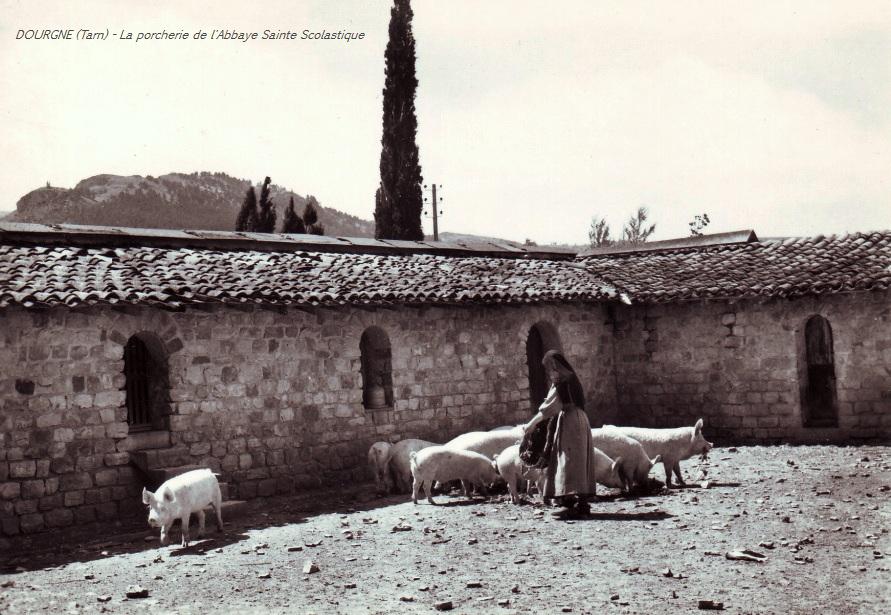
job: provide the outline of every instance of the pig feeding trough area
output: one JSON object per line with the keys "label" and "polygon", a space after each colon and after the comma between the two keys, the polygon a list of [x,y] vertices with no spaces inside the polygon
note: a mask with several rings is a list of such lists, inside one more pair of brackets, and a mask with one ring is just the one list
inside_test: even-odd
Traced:
{"label": "pig feeding trough area", "polygon": [[[227,521],[223,533],[210,532],[187,548],[178,546],[179,527],[173,529],[170,546],[159,547],[156,530],[121,522],[101,528],[78,528],[17,540],[0,555],[0,613],[429,613],[449,610],[460,613],[670,613],[721,610],[731,613],[891,613],[891,448],[882,446],[780,446],[715,447],[707,461],[692,459],[681,463],[689,486],[632,498],[601,488],[589,519],[559,520],[542,504],[512,505],[507,494],[469,500],[457,492],[436,497],[439,505],[412,504],[409,495],[375,496],[371,484],[252,501],[244,515]],[[650,475],[662,478],[661,465]]]}

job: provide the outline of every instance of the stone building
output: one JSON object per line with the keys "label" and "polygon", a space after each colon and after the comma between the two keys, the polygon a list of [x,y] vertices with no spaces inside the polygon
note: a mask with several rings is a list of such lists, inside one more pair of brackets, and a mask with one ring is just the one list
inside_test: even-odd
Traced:
{"label": "stone building", "polygon": [[617,422],[673,427],[705,417],[707,435],[725,440],[798,440],[888,436],[891,344],[888,297],[891,233],[759,242],[752,233],[712,236],[693,241],[652,244],[631,252],[603,251],[580,255],[497,244],[464,245],[305,236],[0,224],[0,526],[7,537],[137,512],[141,487],[192,467],[210,467],[222,474],[230,498],[252,498],[328,484],[366,480],[365,454],[372,441],[418,437],[441,442],[463,432],[525,420],[546,391],[539,359],[548,348],[561,348],[581,375],[592,423]]}

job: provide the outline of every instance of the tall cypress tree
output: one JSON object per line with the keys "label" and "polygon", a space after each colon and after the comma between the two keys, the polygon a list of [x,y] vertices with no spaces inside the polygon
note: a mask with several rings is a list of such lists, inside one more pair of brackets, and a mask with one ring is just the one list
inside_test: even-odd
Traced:
{"label": "tall cypress tree", "polygon": [[296,213],[294,205],[294,199],[291,195],[289,202],[289,204],[284,213],[283,218],[282,233],[290,234],[295,233],[306,233],[306,228],[303,221],[300,216]]}
{"label": "tall cypress tree", "polygon": [[385,85],[383,91],[383,129],[380,165],[381,182],[375,198],[375,238],[384,239],[423,240],[423,233],[421,225],[422,202],[421,184],[422,178],[416,139],[417,123],[414,100],[418,83],[415,74],[415,43],[411,25],[413,14],[409,0],[394,0],[389,27],[389,39],[385,53]]}
{"label": "tall cypress tree", "polygon": [[315,197],[310,195],[307,199],[302,218],[304,223],[306,226],[306,232],[310,234],[324,235],[324,228],[323,224],[319,222],[318,213],[319,204]]}
{"label": "tall cypress tree", "polygon": [[247,189],[246,195],[238,214],[236,222],[235,230],[251,232],[256,230],[257,218],[257,202],[256,195],[253,185]]}
{"label": "tall cypress tree", "polygon": [[271,233],[275,233],[276,211],[270,196],[269,186],[271,182],[271,178],[266,176],[262,187],[258,206],[256,228],[256,232]]}

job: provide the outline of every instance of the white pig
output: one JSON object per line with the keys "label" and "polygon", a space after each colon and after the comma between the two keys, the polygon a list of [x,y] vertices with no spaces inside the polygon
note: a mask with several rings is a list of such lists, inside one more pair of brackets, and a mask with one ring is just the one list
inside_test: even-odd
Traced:
{"label": "white pig", "polygon": [[412,477],[410,465],[410,455],[431,446],[436,446],[439,444],[419,439],[405,439],[394,444],[391,448],[388,463],[389,471],[398,493],[410,493],[412,485]]}
{"label": "white pig", "polygon": [[622,460],[618,467],[626,491],[630,491],[633,486],[646,484],[647,479],[650,469],[662,459],[658,456],[654,459],[650,459],[642,445],[635,440],[615,431],[602,428],[591,429],[593,445],[612,459],[621,458]]}
{"label": "white pig", "polygon": [[[509,431],[514,430],[519,426],[517,425],[503,425],[505,426],[501,426],[493,428],[489,430],[490,432],[501,431]],[[523,425],[519,425],[520,428]]]}
{"label": "white pig", "polygon": [[648,456],[660,454],[666,476],[666,487],[671,487],[673,471],[680,486],[685,485],[681,472],[679,462],[697,455],[706,455],[713,445],[705,439],[702,433],[703,420],[699,419],[693,427],[687,427],[660,429],[608,426],[603,428],[614,430],[640,442],[646,451]]}
{"label": "white pig", "polygon": [[388,465],[391,449],[391,445],[386,442],[375,442],[370,448],[368,452],[368,462],[374,476],[376,487],[378,493],[389,493],[392,487],[388,469]]}
{"label": "white pig", "polygon": [[500,476],[506,481],[511,498],[512,503],[516,504],[520,503],[519,492],[519,481],[524,480],[536,482],[540,494],[543,490],[542,473],[540,469],[528,466],[522,463],[519,456],[519,445],[515,444],[505,449],[500,453],[496,455],[492,463]]}
{"label": "white pig", "polygon": [[447,442],[444,446],[451,448],[472,451],[482,454],[491,459],[508,447],[519,442],[523,437],[523,425],[518,425],[509,429],[483,432],[478,431],[466,433],[458,436]]}
{"label": "white pig", "polygon": [[215,511],[218,530],[222,531],[223,525],[221,514],[221,506],[222,500],[220,488],[215,474],[209,469],[200,469],[187,472],[166,481],[153,493],[144,488],[142,494],[143,503],[149,506],[148,524],[152,527],[161,527],[160,541],[163,546],[167,544],[169,531],[174,521],[180,518],[182,529],[182,546],[186,548],[189,544],[189,519],[192,513],[196,513],[199,521],[199,536],[204,533],[205,525],[204,507],[212,505]]}
{"label": "white pig", "polygon": [[484,491],[487,486],[496,480],[498,476],[491,459],[479,453],[442,446],[433,446],[411,454],[410,461],[413,478],[412,498],[415,505],[422,489],[426,492],[428,501],[433,504],[431,489],[434,481],[445,482],[459,479],[477,485]]}
{"label": "white pig", "polygon": [[621,474],[622,465],[624,460],[621,456],[615,458],[615,460],[611,458],[598,448],[593,447],[592,454],[589,460],[594,466],[593,474],[596,482],[610,488],[623,488],[624,484]]}

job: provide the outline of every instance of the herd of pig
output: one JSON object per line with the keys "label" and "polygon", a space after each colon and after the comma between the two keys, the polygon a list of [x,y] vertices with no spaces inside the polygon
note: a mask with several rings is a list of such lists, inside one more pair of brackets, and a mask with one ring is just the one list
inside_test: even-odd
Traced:
{"label": "herd of pig", "polygon": [[[506,482],[513,503],[520,503],[519,488],[522,481],[536,484],[541,494],[541,470],[525,466],[520,460],[519,443],[523,436],[523,425],[497,427],[491,431],[465,433],[442,445],[418,439],[408,439],[392,444],[379,441],[371,446],[368,457],[379,492],[411,492],[414,504],[423,490],[432,505],[432,484],[461,480],[466,495],[470,495],[470,485],[475,485],[483,491],[501,478]],[[589,473],[597,483],[629,492],[634,487],[646,483],[651,467],[660,462],[664,465],[667,487],[671,487],[672,473],[683,486],[679,462],[697,455],[706,455],[713,446],[702,435],[702,419],[693,426],[670,429],[655,429],[608,426],[592,429],[593,453],[590,458],[594,469]],[[159,527],[161,544],[168,544],[170,526],[179,518],[182,528],[182,547],[189,544],[189,518],[196,513],[199,523],[199,535],[204,533],[206,507],[213,506],[218,529],[222,530],[221,491],[216,475],[209,469],[199,469],[168,479],[154,493],[143,489],[143,502],[149,509],[148,523],[152,527]]]}
{"label": "herd of pig", "polygon": [[[492,430],[465,433],[442,445],[418,439],[408,439],[395,443],[375,442],[367,454],[379,493],[411,493],[414,504],[423,491],[432,505],[432,484],[461,480],[465,495],[470,495],[469,485],[475,485],[483,491],[501,478],[506,482],[513,503],[519,503],[519,488],[523,481],[536,484],[541,494],[542,470],[523,465],[519,455],[519,443],[523,436],[523,425],[498,427]],[[664,465],[667,487],[671,487],[673,474],[683,486],[680,462],[696,455],[706,455],[713,446],[702,435],[703,422],[700,418],[694,426],[669,429],[657,429],[608,426],[592,429],[593,450],[589,460],[593,467],[589,473],[597,483],[629,492],[636,486],[645,484],[652,467],[660,462]]]}

